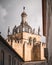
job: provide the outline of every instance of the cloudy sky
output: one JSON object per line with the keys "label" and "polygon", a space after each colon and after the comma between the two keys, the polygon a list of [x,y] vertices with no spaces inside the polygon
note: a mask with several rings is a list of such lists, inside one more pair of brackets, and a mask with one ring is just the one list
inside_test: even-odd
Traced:
{"label": "cloudy sky", "polygon": [[16,24],[18,26],[20,24],[21,20],[21,14],[23,11],[23,6],[25,6],[25,9],[27,10],[25,10],[28,16],[27,19],[28,24],[33,28],[36,28],[36,32],[38,28],[40,25],[41,30],[40,34],[42,34],[42,5],[41,1],[43,0],[0,0],[0,31],[3,37],[6,37],[7,35],[7,30],[9,25],[10,27],[11,32],[12,30],[12,29]]}

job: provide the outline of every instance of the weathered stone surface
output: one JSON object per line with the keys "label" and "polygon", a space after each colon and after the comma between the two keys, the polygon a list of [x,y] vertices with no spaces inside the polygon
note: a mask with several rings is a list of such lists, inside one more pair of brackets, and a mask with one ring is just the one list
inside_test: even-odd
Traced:
{"label": "weathered stone surface", "polygon": [[46,61],[37,61],[33,62],[26,62],[23,64],[21,65],[47,65]]}

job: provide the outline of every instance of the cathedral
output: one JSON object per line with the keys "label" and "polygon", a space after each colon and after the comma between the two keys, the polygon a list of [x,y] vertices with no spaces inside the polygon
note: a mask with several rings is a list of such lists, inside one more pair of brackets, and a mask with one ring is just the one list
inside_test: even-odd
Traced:
{"label": "cathedral", "polygon": [[21,58],[25,61],[34,61],[41,60],[45,60],[44,53],[44,48],[46,48],[46,44],[41,42],[40,28],[38,28],[38,34],[35,33],[35,29],[32,30],[32,28],[28,23],[26,19],[27,19],[27,15],[25,11],[25,7],[23,7],[23,12],[21,14],[21,22],[19,26],[17,26],[15,25],[12,31],[12,34],[10,34],[10,30],[8,27],[8,31],[7,40],[8,44],[18,53],[16,54],[19,54]]}

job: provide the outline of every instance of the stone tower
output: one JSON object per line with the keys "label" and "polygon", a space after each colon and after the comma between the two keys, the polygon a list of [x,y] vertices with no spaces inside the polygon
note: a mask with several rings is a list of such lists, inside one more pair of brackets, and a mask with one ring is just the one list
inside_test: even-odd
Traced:
{"label": "stone tower", "polygon": [[42,51],[44,53],[44,47],[46,47],[44,43],[42,46],[41,40],[41,36],[38,34],[33,33],[32,27],[28,24],[26,18],[27,20],[27,15],[25,11],[25,7],[23,7],[23,11],[21,15],[21,22],[19,26],[17,26],[15,25],[12,31],[12,34],[8,35],[8,37],[10,41],[8,41],[9,45],[11,45],[14,50],[25,60],[23,61],[29,61],[40,60],[44,60],[45,58],[44,59],[44,54],[42,56]]}

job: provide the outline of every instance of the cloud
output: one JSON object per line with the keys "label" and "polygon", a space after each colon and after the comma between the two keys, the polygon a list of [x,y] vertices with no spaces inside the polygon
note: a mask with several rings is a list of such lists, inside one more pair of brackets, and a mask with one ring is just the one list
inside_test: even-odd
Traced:
{"label": "cloud", "polygon": [[2,34],[4,32],[5,28],[5,17],[7,14],[7,12],[5,8],[3,8],[0,4],[0,33],[2,30]]}
{"label": "cloud", "polygon": [[[28,24],[33,28],[35,27],[36,29],[37,30],[38,27],[40,22],[41,23],[43,21],[41,20],[42,14],[41,14],[41,11],[42,9],[40,9],[41,8],[41,2],[40,2],[41,0],[39,1],[39,0],[33,0],[33,1],[32,0],[29,0],[27,1],[27,0],[22,0],[22,1],[21,0],[0,0],[0,30],[3,33],[3,35],[5,35],[6,36],[7,35],[7,28],[8,28],[8,26],[10,26],[10,30],[12,32],[12,30],[14,26],[17,25],[18,26],[20,23],[21,22],[21,16],[20,16],[23,10],[23,6],[25,6],[26,7],[26,10],[25,11],[26,11],[27,15],[29,16],[27,17],[27,22],[28,22]],[[41,26],[41,25],[40,25]],[[42,27],[41,28],[42,28]],[[42,33],[42,32],[41,32]]]}
{"label": "cloud", "polygon": [[5,22],[5,19],[4,18],[7,14],[7,12],[5,8],[3,8],[0,4],[0,22]]}

